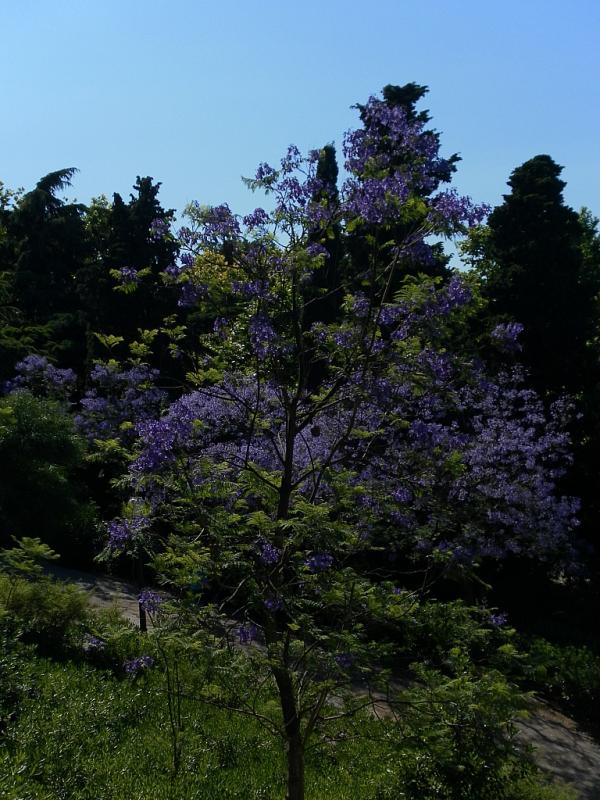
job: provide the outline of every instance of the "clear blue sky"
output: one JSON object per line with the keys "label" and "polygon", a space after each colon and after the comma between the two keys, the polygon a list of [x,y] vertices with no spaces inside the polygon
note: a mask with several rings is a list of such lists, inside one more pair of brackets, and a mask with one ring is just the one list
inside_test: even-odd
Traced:
{"label": "clear blue sky", "polygon": [[0,128],[0,178],[7,186],[31,188],[40,176],[62,167],[77,166],[81,171],[68,195],[85,202],[97,194],[128,193],[138,173],[163,181],[162,203],[179,210],[192,198],[204,203],[226,202],[243,213],[256,203],[241,184],[239,176],[251,174],[259,161],[275,161],[291,141],[306,149],[342,139],[343,131],[357,122],[351,104],[363,101],[387,83],[416,82],[431,87],[426,103],[442,136],[443,152],[462,154],[456,186],[480,202],[499,203],[510,170],[537,153],[548,153],[565,166],[566,200],[576,208],[586,204],[600,217],[600,3],[596,0],[479,0],[371,0],[367,3],[318,0],[220,0],[0,0],[0,62],[2,113]]}

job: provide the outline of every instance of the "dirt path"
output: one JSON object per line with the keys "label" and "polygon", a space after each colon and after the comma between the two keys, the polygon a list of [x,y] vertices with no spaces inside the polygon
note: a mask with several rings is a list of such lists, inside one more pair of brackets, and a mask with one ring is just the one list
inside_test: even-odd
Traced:
{"label": "dirt path", "polygon": [[[580,800],[600,800],[600,744],[579,729],[574,721],[542,702],[536,702],[532,707],[528,719],[516,721],[523,741],[535,747],[534,758],[541,769],[558,781],[565,783],[576,789]],[[78,571],[52,564],[48,570],[57,578],[77,584],[89,594],[91,605],[98,608],[116,607],[124,617],[135,624],[139,624],[138,591],[132,584],[111,577]]]}
{"label": "dirt path", "polygon": [[104,575],[98,575],[77,570],[66,568],[52,563],[48,565],[47,572],[56,578],[78,585],[88,594],[91,605],[96,608],[107,609],[115,606],[125,618],[137,625],[139,624],[138,590],[130,583]]}

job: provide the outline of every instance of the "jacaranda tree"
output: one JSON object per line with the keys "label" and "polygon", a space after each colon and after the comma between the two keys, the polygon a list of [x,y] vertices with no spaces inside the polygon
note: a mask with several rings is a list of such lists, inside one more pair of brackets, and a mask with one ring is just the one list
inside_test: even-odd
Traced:
{"label": "jacaranda tree", "polygon": [[[152,552],[157,537],[163,538],[155,566],[180,592],[217,653],[217,642],[234,633],[240,643],[257,642],[241,656],[234,647],[224,648],[248,680],[248,692],[210,697],[255,716],[286,743],[288,800],[304,798],[304,752],[312,733],[347,712],[337,702],[357,672],[366,681],[386,660],[373,638],[404,613],[409,597],[398,584],[399,565],[471,567],[484,560],[517,555],[541,559],[568,559],[577,503],[554,492],[568,446],[558,406],[549,424],[535,395],[521,387],[512,373],[491,381],[480,367],[442,348],[444,329],[469,301],[470,292],[458,275],[440,289],[434,280],[408,279],[396,290],[397,268],[408,251],[415,257],[431,234],[452,235],[481,220],[486,211],[451,190],[423,192],[438,185],[442,164],[437,137],[422,137],[423,119],[373,97],[361,109],[362,126],[344,137],[346,178],[339,192],[323,191],[318,175],[319,151],[304,157],[292,146],[277,169],[262,163],[249,185],[272,196],[272,211],[259,208],[241,219],[226,206],[194,209],[194,225],[182,232],[183,263],[168,276],[214,325],[195,352],[194,389],[179,397],[161,417],[138,423],[139,449],[130,471],[134,494],[122,518],[110,524],[110,546],[121,551],[145,546]],[[330,252],[322,243],[337,230],[370,230],[379,225],[404,231],[403,240],[372,241],[355,290],[321,320],[312,312]],[[264,698],[265,680],[273,683],[280,703],[274,709]],[[519,330],[506,328],[496,334],[501,345],[511,347]]]}

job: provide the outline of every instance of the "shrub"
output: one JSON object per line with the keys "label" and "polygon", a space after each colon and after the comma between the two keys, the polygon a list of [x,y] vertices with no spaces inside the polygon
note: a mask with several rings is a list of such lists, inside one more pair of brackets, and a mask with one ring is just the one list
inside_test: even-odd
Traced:
{"label": "shrub", "polygon": [[0,399],[0,543],[7,544],[10,536],[38,536],[71,560],[86,560],[92,557],[95,513],[79,477],[84,455],[83,442],[76,434],[73,422],[61,405],[53,401],[36,398],[23,390]]}
{"label": "shrub", "polygon": [[524,670],[525,678],[528,685],[552,699],[567,703],[580,717],[596,726],[600,725],[600,657],[585,646],[559,645],[550,642],[540,637],[535,637],[529,644]]}
{"label": "shrub", "polygon": [[12,576],[0,575],[0,610],[13,631],[26,642],[35,644],[41,653],[50,654],[59,654],[75,648],[81,642],[88,617],[88,601],[84,592],[76,586],[61,583],[45,577],[32,581]]}

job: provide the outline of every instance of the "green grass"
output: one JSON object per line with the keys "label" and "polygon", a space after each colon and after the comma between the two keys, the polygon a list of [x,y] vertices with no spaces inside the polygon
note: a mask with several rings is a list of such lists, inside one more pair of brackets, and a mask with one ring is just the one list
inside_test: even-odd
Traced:
{"label": "green grass", "polygon": [[[281,745],[252,719],[192,701],[183,704],[184,725],[181,765],[176,774],[173,767],[169,724],[160,671],[151,669],[137,679],[124,679],[86,664],[62,663],[30,657],[22,678],[27,690],[14,721],[6,728],[0,752],[0,797],[4,800],[238,800],[281,800],[285,794],[284,780],[285,768]],[[365,717],[354,726],[346,728],[346,740],[320,744],[309,752],[307,762],[307,799],[312,800],[383,800],[460,798],[440,776],[437,749],[424,747],[428,736],[404,731],[403,739],[392,726]],[[505,774],[512,788],[506,797],[516,800],[557,800],[568,797],[555,789],[541,787],[535,775],[520,776],[512,768]],[[469,795],[469,800],[480,800],[491,795]]]}
{"label": "green grass", "polygon": [[[156,634],[143,635],[112,612],[94,615],[85,608],[85,598],[53,582],[10,586],[0,579],[0,800],[281,800],[285,795],[285,758],[281,741],[273,737],[256,720],[187,697],[183,699],[179,764],[175,770],[165,680],[160,661],[136,677],[125,675],[121,666],[125,660],[144,654],[159,655]],[[569,794],[541,782],[535,770],[522,759],[507,737],[509,722],[521,704],[520,692],[501,674],[508,642],[487,633],[456,604],[444,616],[428,606],[418,621],[419,637],[403,656],[427,653],[430,667],[416,664],[411,668],[420,681],[411,690],[400,721],[392,724],[367,716],[334,724],[307,752],[306,800],[566,800]],[[177,662],[185,691],[192,695],[207,675],[206,652],[191,645],[183,632],[168,651],[171,666]],[[243,694],[246,659],[238,654],[240,662],[231,675],[233,695]],[[103,648],[83,654],[87,631],[103,639]],[[278,703],[268,691],[261,701],[271,710]],[[489,651],[487,667],[474,666],[474,657],[480,660]],[[220,673],[212,664],[210,686]],[[435,662],[446,662],[446,674]]]}
{"label": "green grass", "polygon": [[[64,798],[70,800],[179,800],[233,800],[237,798],[268,800],[283,797],[284,761],[280,746],[253,720],[194,702],[183,704],[186,721],[181,765],[177,775],[173,773],[168,718],[159,674],[149,672],[138,680],[121,679],[87,666],[37,660],[28,677],[35,688],[31,696],[22,703],[17,720],[8,728],[0,764],[0,796],[13,800],[29,798]],[[378,786],[385,785],[385,771],[378,756],[376,742],[352,741],[316,749],[308,758],[308,796],[325,800],[373,796]],[[362,721],[364,725],[376,728],[376,722]]]}

